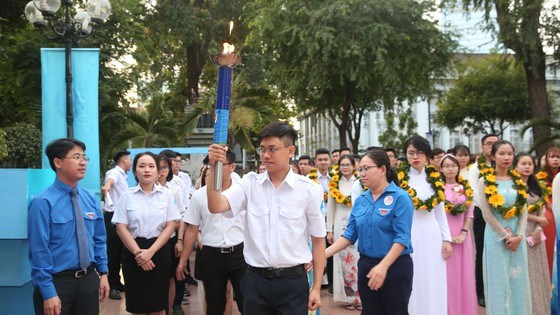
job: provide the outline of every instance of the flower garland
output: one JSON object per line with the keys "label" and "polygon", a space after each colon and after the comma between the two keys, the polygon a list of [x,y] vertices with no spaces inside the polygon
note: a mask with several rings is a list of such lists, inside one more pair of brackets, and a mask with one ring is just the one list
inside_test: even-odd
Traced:
{"label": "flower garland", "polygon": [[478,156],[477,160],[477,164],[479,169],[479,178],[480,178],[487,174],[491,171],[492,167],[487,164],[486,161],[486,156],[482,153]]}
{"label": "flower garland", "polygon": [[[318,179],[318,173],[317,168],[314,167],[310,169],[308,174],[308,178],[312,180],[316,183],[319,184]],[[323,201],[326,203],[328,200],[328,192],[324,192],[323,195]]]}
{"label": "flower garland", "polygon": [[453,187],[453,191],[461,195],[465,195],[467,197],[466,201],[461,204],[453,204],[450,200],[446,200],[444,204],[445,210],[446,212],[456,216],[467,211],[470,205],[472,204],[473,200],[474,193],[472,189],[468,180],[459,177],[459,184],[463,186],[462,189],[457,183]]}
{"label": "flower garland", "polygon": [[[352,204],[351,195],[346,196],[340,192],[339,188],[340,176],[338,170],[333,169],[331,172],[331,180],[328,185],[329,189],[329,194],[334,198],[335,202],[339,204],[343,204],[351,208]],[[359,179],[358,175],[355,170],[352,175],[357,179]]]}
{"label": "flower garland", "polygon": [[417,197],[417,193],[415,189],[409,186],[409,177],[408,173],[410,166],[407,162],[403,162],[399,165],[398,172],[398,178],[400,182],[400,187],[409,193],[412,199],[415,209],[420,210],[425,210],[430,211],[440,203],[445,201],[444,184],[439,173],[434,166],[429,165],[425,165],[426,177],[427,182],[431,184],[434,194],[425,200],[421,200]]}
{"label": "flower garland", "polygon": [[513,188],[517,190],[517,195],[515,204],[511,207],[504,207],[505,197],[498,193],[498,186],[494,168],[490,168],[490,171],[483,177],[486,187],[484,192],[489,204],[492,206],[495,211],[501,214],[504,218],[509,219],[521,214],[527,201],[527,196],[526,185],[517,171],[508,168],[507,174],[512,178],[514,184]]}
{"label": "flower garland", "polygon": [[550,202],[550,197],[552,193],[552,189],[547,183],[548,173],[544,171],[539,171],[536,175],[541,192],[541,195],[539,199],[535,204],[529,205],[527,209],[529,213],[542,208],[542,207]]}

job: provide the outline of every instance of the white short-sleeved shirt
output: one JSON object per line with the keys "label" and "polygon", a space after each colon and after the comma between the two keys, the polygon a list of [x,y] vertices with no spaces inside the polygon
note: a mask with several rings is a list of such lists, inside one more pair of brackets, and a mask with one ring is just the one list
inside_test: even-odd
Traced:
{"label": "white short-sleeved shirt", "polygon": [[104,185],[109,179],[113,179],[113,185],[109,192],[112,203],[105,203],[104,210],[107,212],[114,212],[116,205],[123,194],[129,189],[128,185],[126,172],[119,166],[117,164],[115,167],[107,171],[105,175]]}
{"label": "white short-sleeved shirt", "polygon": [[170,180],[171,183],[180,187],[181,191],[180,197],[182,198],[183,204],[185,207],[188,203],[188,202],[190,195],[188,191],[187,187],[184,181],[177,175],[173,175],[173,177],[171,181]]}
{"label": "white short-sleeved shirt", "polygon": [[209,211],[208,207],[207,194],[206,190],[208,186],[204,186],[195,192],[190,199],[188,208],[183,217],[184,222],[194,225],[200,226],[201,236],[201,242],[204,246],[219,247],[226,247],[238,245],[243,242],[244,236],[245,213],[241,213],[231,218],[226,217],[222,214],[214,214]]}
{"label": "white short-sleeved shirt", "polygon": [[141,189],[139,185],[132,187],[123,195],[116,206],[115,213],[112,219],[113,224],[121,223],[128,225],[128,230],[134,238],[140,237],[147,238],[155,238],[160,235],[168,221],[176,221],[182,219],[172,193],[169,189],[154,184],[153,192],[148,195]]}
{"label": "white short-sleeved shirt", "polygon": [[310,235],[316,237],[325,237],[326,233],[325,220],[320,210],[323,198],[323,188],[307,178],[296,174],[290,169],[284,181],[276,189],[269,178],[268,172],[261,174],[251,172],[244,176],[240,186],[235,185],[222,193],[228,200],[234,215],[246,211],[245,225],[244,256],[247,263],[255,267],[263,267],[284,268],[306,263],[312,261],[312,256],[308,243]]}
{"label": "white short-sleeved shirt", "polygon": [[185,186],[189,195],[189,197],[193,194],[195,190],[192,184],[192,181],[190,177],[187,173],[180,171],[178,173],[179,178],[184,182]]}

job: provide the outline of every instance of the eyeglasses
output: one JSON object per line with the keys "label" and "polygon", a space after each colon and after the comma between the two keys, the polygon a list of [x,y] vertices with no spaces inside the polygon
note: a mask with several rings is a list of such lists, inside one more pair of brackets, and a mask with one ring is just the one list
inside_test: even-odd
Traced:
{"label": "eyeglasses", "polygon": [[267,153],[268,152],[269,154],[273,154],[279,150],[281,149],[288,148],[289,148],[289,146],[285,147],[278,148],[274,147],[266,148],[261,146],[256,148],[256,153],[260,155],[263,155]]}
{"label": "eyeglasses", "polygon": [[411,157],[416,156],[421,156],[425,155],[425,153],[421,151],[408,151],[407,154],[407,156]]}
{"label": "eyeglasses", "polygon": [[73,160],[78,161],[78,162],[83,160],[86,164],[87,163],[90,161],[90,158],[85,155],[77,154],[74,155],[69,157],[64,157],[59,159],[62,160],[69,159]]}
{"label": "eyeglasses", "polygon": [[362,166],[361,172],[367,172],[369,169],[374,168],[380,168],[380,167],[376,165],[371,165],[373,166]]}
{"label": "eyeglasses", "polygon": [[353,166],[352,164],[340,164],[340,167],[343,168],[347,168]]}
{"label": "eyeglasses", "polygon": [[444,169],[454,169],[459,167],[455,164],[450,164],[448,165],[442,165],[441,168]]}

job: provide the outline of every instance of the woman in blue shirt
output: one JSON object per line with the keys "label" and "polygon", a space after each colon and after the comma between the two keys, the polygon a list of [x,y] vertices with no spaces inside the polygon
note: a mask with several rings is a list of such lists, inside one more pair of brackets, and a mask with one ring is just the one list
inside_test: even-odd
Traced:
{"label": "woman in blue shirt", "polygon": [[363,314],[408,314],[408,303],[412,288],[413,264],[410,256],[412,252],[411,241],[411,229],[413,213],[413,204],[409,195],[391,180],[396,177],[390,165],[390,161],[385,151],[376,149],[370,151],[364,155],[361,161],[361,179],[364,186],[369,188],[357,198],[353,206],[346,230],[342,236],[325,251],[328,258],[359,240],[358,249],[360,256],[358,263],[358,289],[362,302]]}

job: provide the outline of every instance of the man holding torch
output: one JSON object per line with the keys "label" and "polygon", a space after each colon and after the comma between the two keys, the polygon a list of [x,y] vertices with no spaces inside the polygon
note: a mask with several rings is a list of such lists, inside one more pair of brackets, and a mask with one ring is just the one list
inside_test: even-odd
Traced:
{"label": "man holding torch", "polygon": [[[218,189],[212,189],[214,178],[212,173],[208,178],[207,188],[208,207],[212,213],[223,213],[227,216],[236,215],[246,210],[244,258],[249,266],[241,285],[244,301],[244,314],[307,314],[307,310],[316,310],[321,306],[320,295],[321,282],[325,261],[325,244],[324,239],[326,232],[323,215],[320,210],[324,191],[311,180],[293,173],[289,163],[295,152],[296,131],[287,123],[273,122],[264,127],[260,136],[260,145],[257,149],[266,168],[266,172],[261,174],[249,173],[242,180],[241,185],[234,185],[223,193]],[[226,156],[227,147],[219,144],[212,144],[209,149],[209,156],[212,167],[209,172],[214,172],[216,162],[227,163]],[[305,264],[313,261],[314,282],[310,291],[308,285]],[[312,251],[308,246],[309,236],[312,241]]]}

